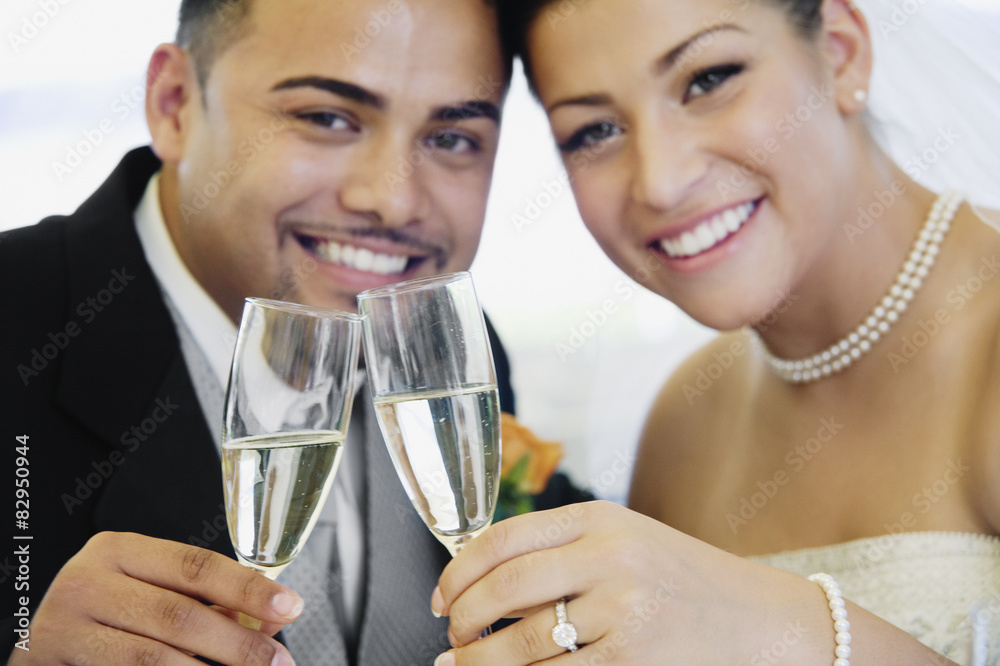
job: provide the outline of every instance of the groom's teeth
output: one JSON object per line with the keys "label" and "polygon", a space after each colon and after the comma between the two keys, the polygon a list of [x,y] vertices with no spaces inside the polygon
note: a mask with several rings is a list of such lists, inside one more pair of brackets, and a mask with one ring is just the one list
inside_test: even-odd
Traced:
{"label": "groom's teeth", "polygon": [[360,249],[356,251],[354,264],[356,269],[362,271],[371,272],[374,262],[374,253],[367,249]]}
{"label": "groom's teeth", "polygon": [[341,265],[361,271],[385,275],[403,274],[409,258],[404,255],[392,255],[381,253],[375,253],[365,248],[356,248],[350,245],[342,245],[333,241],[317,241],[314,246],[313,251],[320,259],[328,263]]}
{"label": "groom's teeth", "polygon": [[674,258],[689,257],[699,254],[713,247],[740,229],[756,209],[756,203],[747,203],[740,206],[726,210],[701,223],[693,230],[685,232],[678,238],[660,240],[661,249],[669,256]]}

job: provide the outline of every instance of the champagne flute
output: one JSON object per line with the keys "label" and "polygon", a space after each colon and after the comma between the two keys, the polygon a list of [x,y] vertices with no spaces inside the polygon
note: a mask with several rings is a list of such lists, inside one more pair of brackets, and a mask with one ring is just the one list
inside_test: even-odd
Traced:
{"label": "champagne flute", "polygon": [[378,420],[393,463],[413,506],[434,535],[454,556],[465,544],[490,527],[498,494],[501,458],[499,398],[492,355],[483,317],[469,273],[460,273],[410,281],[363,292],[358,296],[369,382]]}
{"label": "champagne flute", "polygon": [[[297,556],[313,529],[336,474],[352,408],[360,340],[360,319],[357,315],[272,300],[248,298],[244,308],[225,401],[222,460],[225,507],[230,536],[239,562],[273,580]],[[241,625],[259,630],[261,621],[240,614]]]}

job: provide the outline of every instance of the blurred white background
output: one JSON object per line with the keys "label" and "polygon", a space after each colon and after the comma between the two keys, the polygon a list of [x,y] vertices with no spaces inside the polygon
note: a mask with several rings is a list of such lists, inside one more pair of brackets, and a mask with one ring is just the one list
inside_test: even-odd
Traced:
{"label": "blurred white background", "polygon": [[[503,135],[483,243],[473,270],[486,310],[494,320],[512,360],[520,419],[542,437],[566,445],[564,468],[580,484],[611,500],[624,501],[634,449],[645,413],[658,387],[676,364],[713,334],[684,316],[674,306],[636,286],[606,259],[582,226],[570,192],[559,188],[560,165],[543,114],[530,98],[519,75],[507,103]],[[104,179],[128,149],[148,142],[142,106],[145,64],[156,43],[173,40],[178,0],[147,0],[127,3],[110,0],[5,0],[0,15],[0,154],[1,230],[31,224],[50,214],[72,212]],[[954,126],[960,138],[944,153],[920,162],[920,179],[934,187],[952,185],[977,194],[978,201],[1000,208],[1000,135],[996,123],[1000,107],[1000,0],[864,0],[859,3],[869,14],[881,68],[871,91],[875,118],[903,118],[905,122],[886,134],[885,143],[901,164],[920,157],[943,128]],[[939,58],[935,46],[960,47],[974,38],[993,46],[970,58]],[[942,109],[927,109],[928,85],[933,98],[954,100]],[[607,318],[596,314],[609,299],[617,309]],[[560,353],[559,344],[578,348],[572,354]],[[950,68],[929,84],[935,69]],[[75,165],[68,171],[54,165]]]}

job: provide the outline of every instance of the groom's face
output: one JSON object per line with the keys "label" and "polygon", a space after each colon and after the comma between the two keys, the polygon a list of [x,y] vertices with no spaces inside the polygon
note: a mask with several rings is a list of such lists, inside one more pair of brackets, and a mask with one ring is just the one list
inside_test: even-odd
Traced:
{"label": "groom's face", "polygon": [[179,250],[197,279],[235,321],[247,296],[269,297],[352,311],[358,291],[408,279],[467,269],[472,263],[480,238],[499,133],[499,110],[505,88],[505,74],[493,8],[481,0],[254,0],[242,35],[213,60],[204,85],[194,84],[179,119],[183,127],[183,153],[177,161],[176,214],[166,214]]}

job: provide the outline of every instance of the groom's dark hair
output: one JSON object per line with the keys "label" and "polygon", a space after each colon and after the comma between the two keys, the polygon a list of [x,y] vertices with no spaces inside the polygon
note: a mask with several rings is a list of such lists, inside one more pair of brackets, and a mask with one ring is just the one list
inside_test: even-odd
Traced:
{"label": "groom's dark hair", "polygon": [[[194,61],[199,84],[204,89],[214,60],[230,46],[248,33],[250,28],[251,0],[182,0],[179,12],[179,22],[175,42],[190,53]],[[504,54],[506,78],[508,82],[510,78],[512,55],[505,50]],[[497,7],[498,0],[483,0],[487,5]],[[501,4],[507,0],[499,0]]]}
{"label": "groom's dark hair", "polygon": [[179,12],[179,23],[175,42],[190,53],[194,61],[199,84],[204,87],[213,63],[218,56],[247,32],[251,7],[251,0],[182,0]]}

